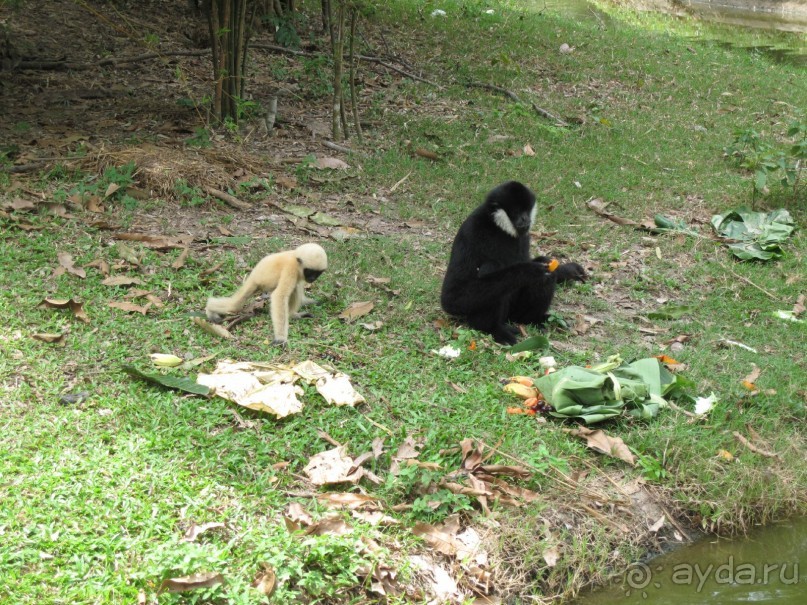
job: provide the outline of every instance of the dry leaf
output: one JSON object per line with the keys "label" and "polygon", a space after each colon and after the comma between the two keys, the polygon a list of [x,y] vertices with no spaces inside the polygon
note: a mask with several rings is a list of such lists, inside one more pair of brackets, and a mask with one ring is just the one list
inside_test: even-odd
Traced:
{"label": "dry leaf", "polygon": [[648,528],[651,533],[657,533],[664,525],[666,520],[665,515],[662,515],[659,519]]}
{"label": "dry leaf", "polygon": [[225,328],[223,326],[211,323],[200,317],[193,317],[192,322],[211,335],[226,339],[230,339],[233,338],[232,334]]}
{"label": "dry leaf", "polygon": [[173,262],[171,266],[175,269],[179,269],[183,267],[188,257],[190,251],[189,247],[185,247],[180,254],[177,259]]}
{"label": "dry leaf", "polygon": [[418,156],[435,161],[439,160],[438,154],[429,150],[422,148],[418,148],[413,152]]}
{"label": "dry leaf", "polygon": [[217,572],[204,572],[183,577],[173,578],[164,580],[160,587],[160,591],[168,590],[170,592],[180,592],[204,588],[209,588],[225,582],[223,575]]}
{"label": "dry leaf", "polygon": [[113,234],[113,238],[120,240],[141,242],[144,246],[154,249],[162,249],[185,248],[193,241],[193,236],[179,236],[173,237],[162,235],[153,235],[141,233],[128,233],[120,232]]}
{"label": "dry leaf", "polygon": [[588,447],[596,451],[622,460],[633,466],[635,462],[633,455],[620,437],[609,437],[603,430],[592,430],[586,427],[580,427],[579,429],[571,430],[569,434],[586,439]]}
{"label": "dry leaf", "polygon": [[350,166],[345,162],[337,158],[329,157],[323,158],[317,158],[312,166],[317,169],[346,169]]}
{"label": "dry leaf", "polygon": [[100,203],[101,201],[98,196],[93,195],[89,196],[84,205],[84,208],[88,211],[94,213],[103,213],[105,209],[103,205]]}
{"label": "dry leaf", "polygon": [[220,522],[211,522],[199,525],[194,522],[186,531],[182,539],[183,542],[193,542],[201,535],[206,532],[211,530],[225,527],[225,524]]}
{"label": "dry leaf", "polygon": [[263,563],[263,571],[255,580],[252,585],[259,593],[267,597],[270,597],[274,591],[276,586],[276,575],[272,567],[268,563]]}
{"label": "dry leaf", "polygon": [[350,377],[342,373],[337,373],[328,375],[319,379],[316,383],[316,389],[329,404],[340,406],[348,405],[353,406],[365,402],[364,397],[355,391],[350,381]]}
{"label": "dry leaf", "polygon": [[548,567],[555,567],[559,558],[559,554],[557,546],[554,546],[543,550],[542,555]]}
{"label": "dry leaf", "polygon": [[109,277],[101,281],[102,285],[113,286],[120,286],[143,285],[143,283],[141,279],[120,275],[119,276]]}
{"label": "dry leaf", "polygon": [[128,302],[116,301],[112,301],[108,303],[108,307],[116,308],[126,312],[140,313],[145,316],[151,306],[150,302],[144,306],[140,306],[133,303]]}
{"label": "dry leaf", "polygon": [[[80,278],[86,278],[86,272],[81,268],[75,267],[72,255],[70,253],[60,252],[57,256],[60,265],[63,270],[62,271],[56,270],[60,274],[65,271]],[[54,275],[56,275],[55,271]]]}
{"label": "dry leaf", "polygon": [[376,331],[383,327],[383,321],[378,320],[374,322],[360,323],[361,326],[369,331]]}
{"label": "dry leaf", "polygon": [[524,155],[529,156],[535,156],[535,152],[531,146],[530,144],[526,144],[523,148],[523,151]]}
{"label": "dry leaf", "polygon": [[65,334],[61,333],[36,333],[31,335],[33,339],[52,344],[56,344],[59,346],[65,346],[64,338]]}
{"label": "dry leaf", "polygon": [[805,295],[801,293],[798,297],[793,307],[792,312],[793,316],[798,316],[805,312],[806,308],[805,307]]}
{"label": "dry leaf", "polygon": [[367,495],[349,492],[342,493],[327,493],[317,495],[317,500],[322,504],[329,508],[346,508],[350,510],[357,510],[363,508],[376,508],[378,504],[377,498]]}
{"label": "dry leaf", "polygon": [[89,319],[83,309],[83,304],[72,299],[54,299],[46,298],[36,307],[41,308],[70,309],[74,316],[81,321],[85,323],[89,323]]}
{"label": "dry leaf", "polygon": [[382,526],[388,526],[400,524],[400,521],[380,511],[354,511],[352,513],[353,517],[375,526],[381,525]]}
{"label": "dry leaf", "polygon": [[109,264],[105,260],[101,259],[97,259],[89,263],[83,267],[88,268],[96,268],[100,271],[103,276],[108,276],[110,269]]}
{"label": "dry leaf", "polygon": [[341,446],[331,450],[327,450],[316,455],[311,458],[303,471],[314,485],[323,485],[346,482],[357,482],[363,473],[360,468],[352,474],[349,473],[354,466],[353,460],[347,455],[345,446]]}
{"label": "dry leaf", "polygon": [[374,303],[371,301],[365,301],[353,303],[346,308],[343,312],[338,315],[338,317],[346,320],[349,322],[357,318],[368,314],[374,307]]}
{"label": "dry leaf", "polygon": [[110,183],[107,188],[104,195],[104,198],[107,198],[112,195],[117,191],[120,189],[120,185],[119,185],[115,183]]}
{"label": "dry leaf", "polygon": [[290,502],[286,517],[302,526],[308,526],[313,525],[314,521],[310,514],[305,510],[299,502]]}
{"label": "dry leaf", "polygon": [[316,535],[314,536],[331,535],[338,536],[353,533],[353,528],[346,523],[339,513],[330,515],[323,518],[318,522],[308,527],[305,531],[306,535]]}
{"label": "dry leaf", "polygon": [[5,209],[14,211],[23,210],[28,210],[36,208],[36,203],[26,199],[16,198],[10,202],[5,203],[1,206]]}

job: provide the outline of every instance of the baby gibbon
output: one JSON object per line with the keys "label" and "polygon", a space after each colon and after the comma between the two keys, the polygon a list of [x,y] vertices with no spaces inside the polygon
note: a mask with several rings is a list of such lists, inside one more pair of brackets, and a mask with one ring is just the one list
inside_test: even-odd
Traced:
{"label": "baby gibbon", "polygon": [[296,315],[301,305],[313,302],[304,295],[304,282],[313,283],[327,268],[327,255],[322,247],[313,243],[304,244],[293,250],[270,254],[259,261],[242,285],[231,297],[208,298],[205,311],[209,320],[219,324],[223,315],[234,314],[242,308],[250,297],[258,291],[271,292],[271,316],[274,334],[273,345],[284,345],[288,339],[289,315]]}

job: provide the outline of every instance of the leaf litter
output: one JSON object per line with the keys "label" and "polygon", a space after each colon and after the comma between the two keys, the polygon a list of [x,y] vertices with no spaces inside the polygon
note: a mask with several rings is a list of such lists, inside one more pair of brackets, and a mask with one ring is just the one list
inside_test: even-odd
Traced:
{"label": "leaf litter", "polygon": [[295,365],[288,365],[257,362],[236,362],[222,359],[211,374],[199,374],[198,382],[210,387],[215,394],[244,407],[272,414],[279,418],[298,413],[303,410],[303,403],[297,397],[303,394],[303,389],[295,383],[302,381],[314,385],[319,394],[331,405],[344,406],[354,406],[365,401],[362,395],[355,391],[348,376],[330,367],[323,367],[309,360]]}

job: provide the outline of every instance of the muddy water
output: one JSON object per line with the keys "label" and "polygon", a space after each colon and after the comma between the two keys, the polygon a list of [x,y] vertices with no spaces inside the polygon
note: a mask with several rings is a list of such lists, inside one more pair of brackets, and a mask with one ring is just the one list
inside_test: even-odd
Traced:
{"label": "muddy water", "polygon": [[[750,52],[761,53],[774,59],[807,67],[807,0],[610,0],[532,0],[526,0],[525,4],[535,12],[547,11],[573,17],[582,20],[595,20],[607,26],[619,25],[620,10],[630,6],[638,12],[649,14],[658,13],[675,17],[666,22],[665,26],[670,33],[697,40],[709,40],[737,47],[746,48]],[[597,1],[602,5],[602,11],[595,6]],[[658,23],[653,23],[653,28],[658,29]]]}
{"label": "muddy water", "polygon": [[632,565],[611,587],[593,592],[574,601],[572,605],[628,605],[641,603],[647,605],[734,605],[742,603],[774,603],[778,605],[804,605],[807,601],[807,518],[760,528],[744,538],[729,540],[710,538],[676,550],[645,563]]}

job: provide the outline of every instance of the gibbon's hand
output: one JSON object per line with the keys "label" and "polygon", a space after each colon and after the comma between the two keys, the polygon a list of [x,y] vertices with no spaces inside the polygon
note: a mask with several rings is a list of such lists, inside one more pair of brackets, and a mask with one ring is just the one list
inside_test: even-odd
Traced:
{"label": "gibbon's hand", "polygon": [[588,276],[583,267],[577,263],[569,262],[561,265],[556,269],[555,274],[558,282],[573,281],[585,282],[587,280]]}
{"label": "gibbon's hand", "polygon": [[536,256],[531,262],[539,266],[545,273],[549,273],[549,265],[552,259],[546,256]]}

